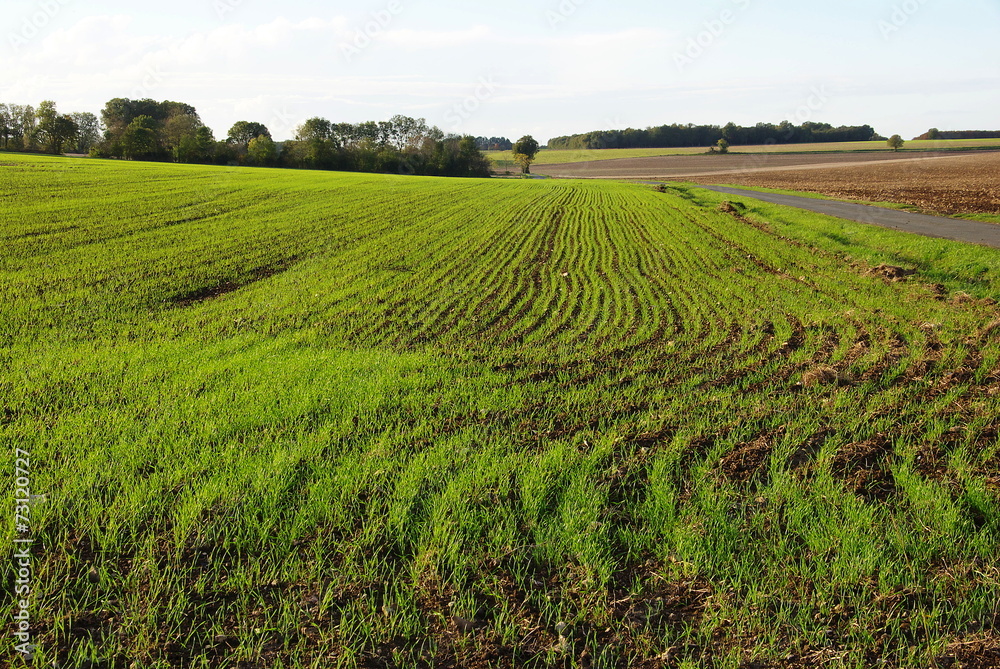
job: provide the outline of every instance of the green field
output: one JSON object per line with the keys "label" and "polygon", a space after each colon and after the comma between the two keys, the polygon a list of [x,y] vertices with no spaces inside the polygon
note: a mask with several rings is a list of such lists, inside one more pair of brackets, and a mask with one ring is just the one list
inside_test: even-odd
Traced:
{"label": "green field", "polygon": [[[39,648],[34,666],[85,667],[862,667],[988,666],[1000,657],[1000,498],[1000,309],[1000,251],[913,236],[759,203],[740,218],[718,210],[723,196],[695,188],[573,181],[463,180],[96,161],[0,155],[0,434],[8,449],[30,452],[33,546],[32,630]],[[907,281],[890,282],[867,271],[882,262],[917,270]],[[5,522],[0,547],[9,556],[16,529]],[[21,666],[7,642],[0,663]],[[13,583],[12,560],[3,561],[4,583]]]}
{"label": "green field", "polygon": [[[708,146],[685,148],[643,149],[567,150],[541,150],[535,164],[544,165],[608,160],[683,155],[697,155],[707,153]],[[731,153],[815,153],[877,151],[891,151],[883,140],[870,142],[857,142],[737,146],[730,147]],[[901,152],[914,151],[968,150],[979,148],[1000,148],[1000,139],[984,139],[980,140],[931,140],[907,141]],[[512,172],[517,169],[511,152],[486,152],[497,168],[509,168]]]}

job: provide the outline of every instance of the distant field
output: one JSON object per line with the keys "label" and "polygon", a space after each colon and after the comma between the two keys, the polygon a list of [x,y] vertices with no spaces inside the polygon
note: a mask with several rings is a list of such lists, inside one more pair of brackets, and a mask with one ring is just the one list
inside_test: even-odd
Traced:
{"label": "distant field", "polygon": [[[0,526],[0,551],[10,559],[17,538],[33,537],[30,616],[38,666],[63,669],[204,667],[265,668],[389,667],[678,669],[990,667],[1000,663],[1000,310],[1000,251],[918,237],[763,204],[724,214],[720,195],[691,186],[665,187],[598,181],[447,179],[4,156],[0,168],[0,436],[7,449],[6,508],[24,496],[30,527]],[[0,666],[18,666],[9,617]],[[15,582],[14,559],[1,568],[8,589]],[[885,262],[913,273],[896,282]]]}
{"label": "distant field", "polygon": [[[544,165],[619,159],[704,154],[709,147],[646,149],[615,149],[582,151],[578,150],[541,150],[535,164]],[[880,151],[891,152],[884,141],[872,142],[822,143],[815,144],[734,146],[730,150],[735,153],[832,152],[849,151]],[[1000,147],[1000,139],[987,139],[985,140],[964,140],[908,141],[902,152],[913,151],[950,150]],[[514,169],[511,152],[488,152],[489,157],[498,165],[509,165]]]}
{"label": "distant field", "polygon": [[705,181],[733,185],[812,192],[837,198],[908,205],[925,212],[957,215],[1000,223],[1000,152],[989,152],[911,162],[889,163],[854,166],[850,169],[839,168],[719,176]]}
{"label": "distant field", "polygon": [[667,156],[542,165],[533,166],[532,174],[563,178],[576,178],[663,181],[695,181],[733,175],[749,175],[773,171],[808,170],[827,170],[835,167],[850,169],[872,164],[893,163],[914,165],[955,158],[973,158],[980,152],[966,151],[957,153],[939,152],[891,152],[813,152],[791,153],[734,153],[727,155],[705,155]]}

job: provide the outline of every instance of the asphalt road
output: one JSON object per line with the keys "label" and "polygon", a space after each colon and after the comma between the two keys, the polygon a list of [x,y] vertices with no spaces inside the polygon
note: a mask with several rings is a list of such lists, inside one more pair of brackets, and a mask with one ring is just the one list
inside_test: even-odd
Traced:
{"label": "asphalt road", "polygon": [[702,188],[745,198],[751,198],[770,203],[794,207],[845,219],[925,236],[1000,248],[1000,225],[921,214],[854,203],[761,192],[718,186],[702,186]]}

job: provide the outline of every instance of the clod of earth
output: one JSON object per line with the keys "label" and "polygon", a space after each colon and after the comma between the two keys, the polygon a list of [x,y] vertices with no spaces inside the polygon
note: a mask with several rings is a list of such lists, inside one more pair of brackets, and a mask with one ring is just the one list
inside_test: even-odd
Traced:
{"label": "clod of earth", "polygon": [[872,276],[878,276],[893,281],[901,281],[908,277],[916,274],[918,270],[912,270],[897,266],[885,264],[881,264],[869,270],[868,274]]}

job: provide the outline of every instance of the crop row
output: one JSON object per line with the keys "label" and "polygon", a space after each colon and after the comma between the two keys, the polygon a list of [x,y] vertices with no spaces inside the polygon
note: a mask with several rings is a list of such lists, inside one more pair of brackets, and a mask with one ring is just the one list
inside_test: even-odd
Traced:
{"label": "crop row", "polygon": [[[1000,335],[993,298],[1000,294],[1000,258],[995,253],[762,206],[738,215],[719,211],[717,195],[679,186],[661,194],[639,184],[469,181],[16,158],[0,172],[0,197],[19,201],[0,215],[0,400],[0,438],[32,452],[45,502],[37,507],[39,641],[67,666],[135,661],[143,665],[346,666],[451,664],[573,665],[601,656],[606,666],[764,662],[792,666],[838,657],[842,666],[925,664],[946,650],[988,641],[972,625],[996,620],[997,485]],[[909,281],[892,282],[868,270],[890,260],[920,269]],[[2,529],[0,549],[9,548],[13,529]]]}

